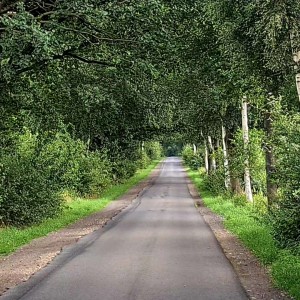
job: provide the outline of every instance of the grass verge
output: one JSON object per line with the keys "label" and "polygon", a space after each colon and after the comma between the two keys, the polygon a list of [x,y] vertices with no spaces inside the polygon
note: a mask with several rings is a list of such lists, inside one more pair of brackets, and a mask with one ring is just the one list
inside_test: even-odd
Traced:
{"label": "grass verge", "polygon": [[194,184],[201,193],[201,197],[207,207],[217,214],[223,216],[225,227],[237,236],[252,252],[262,263],[270,269],[275,286],[289,293],[295,300],[300,300],[300,256],[294,255],[289,251],[280,249],[277,245],[271,234],[271,229],[269,225],[260,220],[260,219],[253,209],[251,205],[241,206],[236,206],[233,201],[225,196],[215,195],[206,189],[203,183],[203,179],[198,171],[188,169],[188,174]]}
{"label": "grass verge", "polygon": [[107,206],[107,204],[116,199],[128,191],[132,187],[148,176],[154,168],[158,165],[159,161],[155,161],[146,168],[147,169],[138,170],[136,174],[124,183],[113,186],[104,193],[101,198],[95,200],[83,199],[79,198],[69,203],[60,215],[52,219],[48,219],[40,224],[21,229],[13,227],[1,228],[0,231],[0,256],[4,256],[10,254],[21,246],[27,244],[33,239],[47,235],[48,233],[56,231],[85,217],[93,213],[101,210]]}

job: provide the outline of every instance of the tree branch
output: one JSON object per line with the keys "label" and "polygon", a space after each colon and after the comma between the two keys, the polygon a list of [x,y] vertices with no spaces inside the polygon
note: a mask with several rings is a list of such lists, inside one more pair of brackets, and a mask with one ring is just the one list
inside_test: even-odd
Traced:
{"label": "tree branch", "polygon": [[103,61],[96,60],[94,59],[90,59],[83,57],[80,56],[76,54],[66,51],[64,54],[54,57],[54,59],[63,59],[67,57],[70,57],[78,60],[85,63],[91,64],[95,64],[105,66],[116,66],[116,65]]}

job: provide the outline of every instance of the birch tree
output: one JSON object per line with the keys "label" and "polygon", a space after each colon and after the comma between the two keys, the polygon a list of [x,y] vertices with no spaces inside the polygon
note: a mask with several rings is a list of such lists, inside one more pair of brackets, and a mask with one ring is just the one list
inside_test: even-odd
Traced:
{"label": "birch tree", "polygon": [[249,202],[253,202],[253,198],[251,184],[250,170],[249,163],[249,139],[248,118],[248,108],[247,97],[245,96],[243,97],[242,106],[242,129],[243,133],[244,151],[244,175],[245,191],[246,197]]}

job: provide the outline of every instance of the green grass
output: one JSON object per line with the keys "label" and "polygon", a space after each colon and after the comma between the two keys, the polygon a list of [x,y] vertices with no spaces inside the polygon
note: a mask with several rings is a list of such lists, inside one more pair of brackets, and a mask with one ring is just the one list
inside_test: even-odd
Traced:
{"label": "green grass", "polygon": [[108,203],[116,199],[128,191],[132,187],[147,177],[150,173],[157,165],[160,161],[154,161],[148,168],[137,171],[137,173],[123,184],[113,186],[104,193],[101,198],[95,200],[83,199],[77,199],[69,203],[60,215],[52,219],[49,219],[38,225],[31,226],[23,229],[19,229],[14,227],[0,228],[0,256],[4,256],[10,254],[21,246],[27,244],[32,240],[36,238],[41,237],[65,227],[68,225],[93,213],[101,210],[106,207]]}
{"label": "green grass", "polygon": [[300,256],[294,255],[289,251],[280,249],[277,245],[271,234],[271,229],[268,224],[262,222],[253,209],[252,205],[240,206],[234,205],[233,200],[225,196],[221,196],[215,195],[206,189],[203,183],[203,179],[198,171],[188,170],[188,174],[200,193],[205,205],[217,214],[224,217],[224,226],[233,233],[251,250],[254,255],[258,257],[260,261],[270,269],[274,283],[274,285],[287,292],[296,299],[300,300]]}

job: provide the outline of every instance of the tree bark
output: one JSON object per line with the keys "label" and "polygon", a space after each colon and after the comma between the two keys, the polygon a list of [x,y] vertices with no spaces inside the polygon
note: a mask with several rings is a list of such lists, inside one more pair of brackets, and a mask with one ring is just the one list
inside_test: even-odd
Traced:
{"label": "tree bark", "polygon": [[299,101],[300,101],[300,73],[299,69],[300,65],[300,52],[298,48],[297,50],[297,43],[294,41],[299,39],[299,33],[297,33],[295,31],[290,34],[290,38],[292,51],[294,63],[295,63],[294,68],[296,72],[297,73],[295,77],[296,79],[296,84]]}
{"label": "tree bark", "polygon": [[210,167],[209,169],[209,173],[217,171],[216,170],[216,166],[215,151],[212,140],[211,136],[208,136],[209,155],[209,159],[210,163],[209,162]]}
{"label": "tree bark", "polygon": [[239,178],[236,174],[236,170],[234,170],[232,166],[233,164],[231,163],[234,151],[233,134],[232,132],[228,131],[227,132],[227,145],[228,155],[229,167],[230,181],[230,185],[232,193],[235,194],[239,195],[243,193],[242,186],[241,188],[241,183]]}
{"label": "tree bark", "polygon": [[266,178],[267,192],[268,206],[270,207],[274,202],[277,198],[277,190],[278,188],[274,178],[274,174],[276,173],[276,162],[273,148],[272,144],[273,128],[273,104],[272,102],[276,99],[272,96],[268,98],[267,106],[267,110],[266,110],[264,123],[266,138],[265,146],[266,170]]}
{"label": "tree bark", "polygon": [[229,163],[228,158],[227,141],[227,136],[225,127],[222,124],[222,140],[224,163],[225,182],[224,183],[227,190],[231,189],[230,178]]}
{"label": "tree bark", "polygon": [[205,166],[206,174],[209,174],[209,153],[206,140],[204,140],[205,154]]}
{"label": "tree bark", "polygon": [[193,144],[193,148],[194,154],[195,156],[197,152],[197,148],[195,144]]}
{"label": "tree bark", "polygon": [[296,75],[296,81],[297,91],[299,99],[300,102],[300,73],[299,73],[297,74]]}
{"label": "tree bark", "polygon": [[247,106],[248,107],[247,101],[247,97],[243,96],[242,109],[242,129],[243,133],[244,153],[245,157],[244,162],[244,173],[245,191],[246,197],[249,202],[253,202],[253,198],[251,186],[251,181],[249,163],[249,137],[248,118]]}

